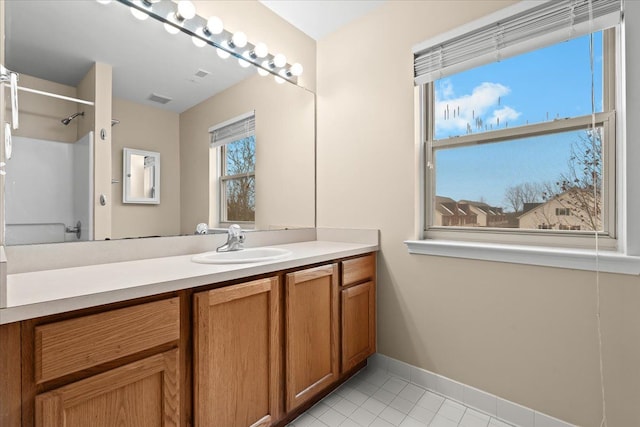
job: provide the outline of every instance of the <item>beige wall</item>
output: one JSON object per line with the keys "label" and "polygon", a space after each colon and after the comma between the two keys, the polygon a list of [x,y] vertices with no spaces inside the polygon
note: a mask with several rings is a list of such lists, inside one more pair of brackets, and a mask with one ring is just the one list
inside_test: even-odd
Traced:
{"label": "beige wall", "polygon": [[263,78],[257,75],[180,114],[180,152],[182,176],[181,189],[182,233],[193,233],[198,222],[209,222],[210,206],[214,213],[218,211],[215,179],[217,159],[209,160],[209,127],[254,110],[256,119],[256,229],[267,229],[289,227],[313,227],[315,223],[314,126],[314,97],[312,93],[289,84],[280,85],[270,78]]}
{"label": "beige wall", "polygon": [[[179,117],[177,113],[135,103],[119,98],[113,98],[113,118],[120,120],[119,124],[112,127],[112,178],[120,182],[112,185],[112,238],[136,237],[179,234],[180,228],[180,164]],[[122,204],[123,147],[157,152],[160,152],[160,205]]]}
{"label": "beige wall", "polygon": [[[556,417],[584,426],[599,426],[601,409],[596,322],[596,273],[408,254],[403,240],[416,238],[417,146],[414,136],[414,91],[412,79],[412,45],[510,4],[504,1],[397,1],[387,2],[368,15],[318,42],[318,159],[318,227],[357,227],[381,229],[378,299],[378,338],[379,352],[438,373]],[[609,426],[640,426],[640,413],[636,410],[640,383],[640,310],[639,277],[601,274],[605,378]]]}

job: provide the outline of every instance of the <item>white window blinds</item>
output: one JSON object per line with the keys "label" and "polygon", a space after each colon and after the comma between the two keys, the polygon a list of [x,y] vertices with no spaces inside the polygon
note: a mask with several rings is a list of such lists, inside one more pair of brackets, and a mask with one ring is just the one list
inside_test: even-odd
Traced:
{"label": "white window blinds", "polygon": [[416,85],[424,84],[455,73],[505,58],[617,25],[621,20],[622,0],[550,0],[545,1],[523,1],[455,30],[414,46],[414,75]]}
{"label": "white window blinds", "polygon": [[234,118],[214,126],[209,129],[209,133],[211,134],[211,148],[218,147],[245,138],[255,135],[255,111],[250,112]]}

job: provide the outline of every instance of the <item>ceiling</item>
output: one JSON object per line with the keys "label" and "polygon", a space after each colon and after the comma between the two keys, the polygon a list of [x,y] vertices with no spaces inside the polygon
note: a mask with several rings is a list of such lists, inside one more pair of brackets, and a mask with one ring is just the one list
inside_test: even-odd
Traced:
{"label": "ceiling", "polygon": [[284,19],[314,39],[319,40],[338,29],[366,14],[387,0],[258,0]]}

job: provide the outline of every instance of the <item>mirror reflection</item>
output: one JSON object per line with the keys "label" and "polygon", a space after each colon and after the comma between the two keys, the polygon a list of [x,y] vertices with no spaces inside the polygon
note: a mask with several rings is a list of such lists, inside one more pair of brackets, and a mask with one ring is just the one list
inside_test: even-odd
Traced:
{"label": "mirror reflection", "polygon": [[[94,1],[29,1],[5,1],[6,67],[21,74],[18,85],[87,102],[76,102],[20,91],[20,128],[14,132],[14,155],[7,163],[5,215],[6,244],[15,244],[193,234],[198,223],[207,222],[210,228],[224,228],[237,214],[244,228],[271,229],[315,226],[314,94],[290,83],[276,84],[273,78],[260,77],[254,67],[240,67],[235,59],[222,60],[211,46],[198,48],[186,34],[168,34],[159,21],[134,19],[126,6],[116,2],[104,5]],[[245,171],[229,173],[229,148],[214,143],[214,127],[250,112],[254,113],[254,169],[251,179]],[[125,147],[159,154],[163,166],[156,186],[147,186],[145,196],[161,197],[158,203],[128,203],[122,175],[126,172]],[[242,212],[231,188],[241,189],[250,180],[253,188],[245,190],[243,203],[253,203],[253,218]],[[81,222],[81,238],[72,230]]]}
{"label": "mirror reflection", "polygon": [[160,204],[160,153],[133,149],[126,147],[123,151],[123,203]]}

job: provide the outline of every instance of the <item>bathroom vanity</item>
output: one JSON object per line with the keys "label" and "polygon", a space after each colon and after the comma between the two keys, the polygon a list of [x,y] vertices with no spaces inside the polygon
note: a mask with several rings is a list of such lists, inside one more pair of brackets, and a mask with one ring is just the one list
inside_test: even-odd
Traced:
{"label": "bathroom vanity", "polygon": [[[189,255],[25,273],[15,284],[36,289],[44,276],[54,285],[74,276],[71,289],[93,281],[88,290],[104,286],[101,293],[71,296],[70,289],[66,298],[43,300],[34,304],[3,309],[2,321],[17,319],[0,325],[0,424],[4,427],[113,425],[132,426],[260,426],[285,425],[366,364],[366,358],[375,351],[375,296],[377,244],[309,241],[279,245],[293,254],[277,261],[247,264],[211,265],[193,263]],[[138,282],[138,286],[119,286],[124,279]],[[113,302],[96,305],[90,301],[106,301],[111,297]],[[148,283],[140,285],[146,273]]]}

